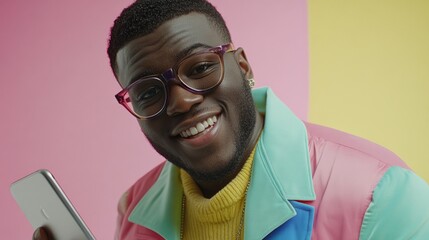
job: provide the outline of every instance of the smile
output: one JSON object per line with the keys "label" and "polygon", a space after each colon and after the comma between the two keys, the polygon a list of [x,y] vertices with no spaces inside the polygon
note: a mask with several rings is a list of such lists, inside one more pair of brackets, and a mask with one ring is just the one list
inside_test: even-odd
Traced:
{"label": "smile", "polygon": [[210,117],[203,121],[198,123],[194,126],[186,130],[181,132],[180,135],[183,138],[188,138],[197,135],[202,132],[211,127],[217,122],[217,117],[215,116],[211,117]]}

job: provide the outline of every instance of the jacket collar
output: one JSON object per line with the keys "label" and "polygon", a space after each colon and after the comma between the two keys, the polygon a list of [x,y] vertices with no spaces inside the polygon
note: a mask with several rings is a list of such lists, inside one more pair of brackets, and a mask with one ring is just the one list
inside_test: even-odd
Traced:
{"label": "jacket collar", "polygon": [[308,140],[305,126],[274,94],[270,89],[264,88],[253,90],[253,95],[254,101],[259,112],[265,115],[264,125],[264,129],[257,145],[251,179],[251,183],[248,192],[245,217],[245,235],[246,239],[262,239],[274,229],[297,214],[288,200],[315,200],[315,194],[313,186],[308,147]]}
{"label": "jacket collar", "polygon": [[[259,112],[265,115],[264,129],[257,145],[251,179],[246,202],[245,223],[245,239],[262,239],[274,229],[297,214],[288,200],[314,200],[315,196],[310,165],[307,134],[304,124],[279,100],[269,88],[261,88],[253,91],[254,101]],[[183,191],[178,168],[167,162],[156,182],[136,206],[129,217],[129,221],[143,226],[156,232],[166,239],[179,239],[180,229],[181,204]]]}
{"label": "jacket collar", "polygon": [[133,210],[128,219],[129,221],[150,229],[160,235],[165,239],[180,239],[181,206],[182,202],[183,190],[180,175],[179,168],[167,161],[162,170],[157,180],[139,202]]}

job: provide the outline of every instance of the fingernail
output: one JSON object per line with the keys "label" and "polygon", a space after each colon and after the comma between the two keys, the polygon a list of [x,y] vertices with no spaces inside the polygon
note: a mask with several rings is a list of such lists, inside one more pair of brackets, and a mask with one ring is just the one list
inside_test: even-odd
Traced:
{"label": "fingernail", "polygon": [[47,235],[44,229],[43,228],[39,228],[37,229],[36,229],[35,233],[34,231],[33,239],[37,240],[40,239],[47,239]]}
{"label": "fingernail", "polygon": [[40,239],[41,236],[40,229],[39,227],[38,230],[37,228],[33,235],[33,239],[38,240],[36,239]]}

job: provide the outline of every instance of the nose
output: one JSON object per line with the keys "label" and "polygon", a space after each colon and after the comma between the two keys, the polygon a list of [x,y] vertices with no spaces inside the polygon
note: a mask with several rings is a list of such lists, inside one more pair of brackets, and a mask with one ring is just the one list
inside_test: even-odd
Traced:
{"label": "nose", "polygon": [[167,115],[172,116],[187,112],[196,104],[198,104],[202,102],[204,98],[203,95],[197,94],[192,93],[178,85],[174,84],[173,84],[171,85],[170,86],[170,92],[169,99],[166,111]]}

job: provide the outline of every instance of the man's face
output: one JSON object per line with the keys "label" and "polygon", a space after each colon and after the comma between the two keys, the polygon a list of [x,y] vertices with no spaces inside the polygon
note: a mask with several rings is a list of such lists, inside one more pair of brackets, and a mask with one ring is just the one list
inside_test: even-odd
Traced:
{"label": "man's face", "polygon": [[[225,53],[224,58],[224,78],[222,83],[211,92],[203,95],[194,94],[175,84],[169,85],[169,97],[165,111],[153,118],[139,121],[142,130],[155,149],[163,156],[174,164],[184,169],[196,180],[215,180],[236,173],[242,164],[245,153],[249,154],[249,139],[255,135],[254,130],[256,111],[245,78],[251,76],[251,70],[241,48],[235,52]],[[117,55],[118,68],[116,72],[120,83],[123,87],[128,86],[132,81],[147,75],[162,73],[173,66],[184,56],[212,47],[218,46],[226,43],[222,35],[211,26],[203,14],[191,13],[166,22],[153,32],[130,42],[119,51]],[[204,130],[191,137],[183,137],[180,133],[200,127],[205,125]],[[204,122],[217,121],[212,125]]]}

